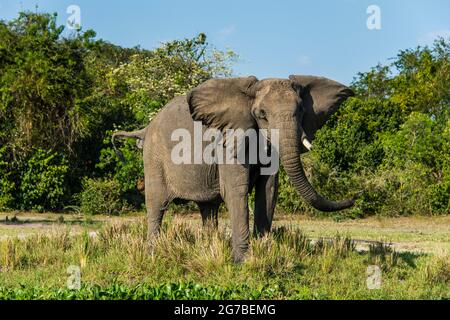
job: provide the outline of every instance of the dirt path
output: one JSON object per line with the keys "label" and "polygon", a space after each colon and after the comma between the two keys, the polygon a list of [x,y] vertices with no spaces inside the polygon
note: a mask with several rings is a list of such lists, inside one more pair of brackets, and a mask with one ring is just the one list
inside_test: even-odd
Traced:
{"label": "dirt path", "polygon": [[380,241],[391,244],[398,251],[446,253],[450,255],[450,216],[432,217],[411,217],[389,218],[370,218],[338,222],[328,219],[313,219],[302,217],[293,218],[291,217],[284,217],[279,221],[281,224],[292,225],[300,228],[310,237],[316,238],[323,237],[331,237],[337,234],[351,237],[359,245],[363,248],[366,248],[375,241]]}

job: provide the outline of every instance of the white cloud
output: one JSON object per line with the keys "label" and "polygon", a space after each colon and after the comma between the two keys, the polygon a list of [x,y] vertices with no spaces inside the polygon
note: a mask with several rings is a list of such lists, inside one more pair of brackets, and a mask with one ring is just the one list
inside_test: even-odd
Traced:
{"label": "white cloud", "polygon": [[307,65],[311,64],[311,58],[309,56],[305,55],[301,55],[297,58],[297,62],[301,65]]}
{"label": "white cloud", "polygon": [[223,28],[218,32],[218,36],[223,39],[224,38],[228,37],[232,35],[236,32],[236,28],[235,25],[230,25]]}
{"label": "white cloud", "polygon": [[420,37],[418,40],[419,45],[428,45],[432,44],[434,40],[438,39],[440,37],[446,39],[450,37],[450,30],[448,29],[442,29],[440,30],[435,30],[428,33]]}

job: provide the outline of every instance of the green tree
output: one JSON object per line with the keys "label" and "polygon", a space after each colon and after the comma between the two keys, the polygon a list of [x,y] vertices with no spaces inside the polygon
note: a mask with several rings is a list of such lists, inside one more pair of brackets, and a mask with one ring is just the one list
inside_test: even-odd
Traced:
{"label": "green tree", "polygon": [[8,144],[16,157],[26,156],[35,147],[41,147],[71,151],[74,142],[85,133],[80,101],[85,95],[88,80],[83,60],[86,45],[93,36],[92,32],[81,33],[72,39],[61,39],[63,28],[56,25],[56,15],[27,13],[20,13],[18,18],[8,23],[0,22],[0,90],[1,98],[0,103],[1,135],[2,144]]}

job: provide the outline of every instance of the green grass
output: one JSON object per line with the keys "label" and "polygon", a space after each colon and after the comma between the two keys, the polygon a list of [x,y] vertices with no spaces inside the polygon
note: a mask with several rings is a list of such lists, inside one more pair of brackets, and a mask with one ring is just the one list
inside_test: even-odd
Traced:
{"label": "green grass", "polygon": [[[41,233],[33,234],[21,239],[10,237],[0,241],[0,299],[450,299],[450,259],[447,253],[420,254],[409,252],[397,252],[387,245],[372,245],[367,252],[358,252],[350,238],[335,236],[331,239],[312,243],[298,227],[277,227],[271,235],[257,239],[252,239],[246,261],[238,266],[231,262],[231,241],[228,228],[221,227],[219,232],[203,232],[197,223],[186,223],[182,217],[175,216],[169,223],[165,223],[163,232],[150,246],[146,239],[146,224],[143,217],[127,221],[116,219],[102,226],[94,237],[83,231],[73,234],[69,226]],[[71,265],[81,266],[82,289],[78,291],[67,289],[67,268]],[[378,265],[382,271],[382,284],[380,289],[369,290],[366,285],[368,265]]]}
{"label": "green grass", "polygon": [[[199,300],[212,299],[271,299],[276,294],[278,294],[278,288],[264,287],[253,290],[245,285],[237,286],[226,288],[213,285],[205,287],[191,282],[185,282],[181,281],[177,283],[170,283],[153,286],[146,284],[131,286],[120,284],[112,284],[105,287],[101,287],[97,285],[84,286],[79,290],[60,289],[36,287],[31,287],[16,289],[12,289],[0,288],[0,300],[4,299],[25,300],[73,300],[77,299],[88,300],[122,300],[126,299],[131,300],[178,300],[195,299]],[[302,298],[310,298],[308,295]]]}

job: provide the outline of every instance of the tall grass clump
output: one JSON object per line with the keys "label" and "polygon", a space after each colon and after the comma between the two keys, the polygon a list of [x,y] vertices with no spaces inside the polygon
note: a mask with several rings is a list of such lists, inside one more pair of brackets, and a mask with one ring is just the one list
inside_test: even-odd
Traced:
{"label": "tall grass clump", "polygon": [[[436,256],[426,265],[425,270],[425,279],[428,283],[433,284],[443,284],[450,288],[450,257],[446,254],[442,254],[437,256]],[[449,299],[450,297],[450,291],[449,293]]]}
{"label": "tall grass clump", "polygon": [[250,273],[257,274],[261,277],[270,277],[282,275],[288,275],[296,272],[302,267],[302,263],[306,256],[311,253],[310,242],[299,230],[295,230],[290,228],[281,227],[274,229],[274,232],[259,238],[251,239],[248,257],[245,263],[245,267]]}

